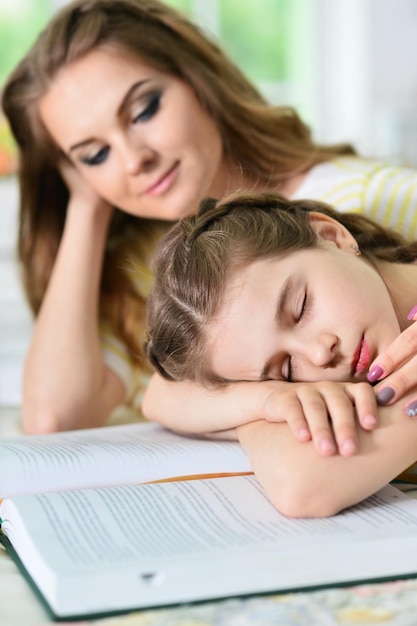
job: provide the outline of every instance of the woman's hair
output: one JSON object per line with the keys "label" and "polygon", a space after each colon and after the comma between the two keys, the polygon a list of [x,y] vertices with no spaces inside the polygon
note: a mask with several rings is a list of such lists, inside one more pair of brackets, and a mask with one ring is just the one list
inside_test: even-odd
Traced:
{"label": "woman's hair", "polygon": [[286,255],[302,249],[315,248],[318,238],[310,224],[309,213],[313,211],[323,213],[344,225],[356,240],[361,251],[371,262],[378,259],[393,262],[413,263],[417,256],[417,242],[409,243],[400,235],[381,226],[362,215],[351,213],[339,213],[323,203],[304,200],[290,201],[275,193],[240,193],[235,193],[220,201],[209,199],[203,201],[198,214],[184,218],[172,228],[160,243],[154,260],[155,282],[148,301],[146,355],[157,371],[169,380],[193,380],[206,385],[214,385],[226,382],[211,371],[207,363],[207,332],[222,303],[229,279],[238,271],[256,260]]}
{"label": "woman's hair", "polygon": [[[154,68],[181,79],[192,87],[201,105],[215,121],[223,140],[225,154],[235,161],[245,176],[266,188],[276,188],[288,178],[336,155],[354,153],[349,145],[324,147],[314,144],[309,130],[291,107],[271,107],[221,49],[181,14],[157,0],[75,0],[56,14],[8,79],[3,92],[2,105],[20,152],[19,172],[21,199],[18,251],[23,270],[24,283],[30,304],[35,313],[39,310],[57,253],[65,222],[68,193],[57,168],[58,149],[42,125],[38,111],[39,100],[47,93],[59,71],[96,48],[105,47],[131,52]],[[100,312],[128,348],[132,359],[142,363],[140,340],[145,312],[145,297],[134,288],[124,269],[126,258],[132,254],[137,258],[145,255],[144,251],[157,236],[158,223],[123,214],[116,214],[110,228],[101,288]]]}

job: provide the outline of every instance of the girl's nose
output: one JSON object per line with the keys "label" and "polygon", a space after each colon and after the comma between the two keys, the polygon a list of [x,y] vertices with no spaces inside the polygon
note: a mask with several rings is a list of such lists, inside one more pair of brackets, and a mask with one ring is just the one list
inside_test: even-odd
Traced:
{"label": "girl's nose", "polygon": [[330,367],[336,356],[336,352],[338,341],[338,337],[330,333],[321,333],[315,335],[310,339],[306,341],[305,345],[308,358],[314,366],[325,368]]}

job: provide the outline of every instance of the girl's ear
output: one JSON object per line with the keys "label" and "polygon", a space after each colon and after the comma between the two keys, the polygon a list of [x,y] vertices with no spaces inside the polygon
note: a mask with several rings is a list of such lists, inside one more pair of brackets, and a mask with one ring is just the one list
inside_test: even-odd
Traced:
{"label": "girl's ear", "polygon": [[345,249],[352,248],[352,245],[356,245],[356,241],[349,231],[341,223],[327,215],[317,212],[310,212],[309,215],[310,226],[319,238],[325,240],[333,242],[338,248]]}

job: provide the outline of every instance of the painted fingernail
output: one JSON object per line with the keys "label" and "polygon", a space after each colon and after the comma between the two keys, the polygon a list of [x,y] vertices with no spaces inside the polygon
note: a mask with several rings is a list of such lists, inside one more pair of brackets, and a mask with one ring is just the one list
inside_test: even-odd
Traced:
{"label": "painted fingernail", "polygon": [[369,382],[373,382],[379,379],[383,374],[383,369],[378,365],[374,365],[369,371],[367,375],[367,378]]}
{"label": "painted fingernail", "polygon": [[417,400],[416,400],[407,405],[406,408],[406,413],[411,417],[416,417],[417,415]]}
{"label": "painted fingernail", "polygon": [[395,394],[395,390],[393,388],[389,387],[385,387],[378,392],[376,396],[378,403],[383,405],[387,403],[393,398]]}
{"label": "painted fingernail", "polygon": [[417,305],[415,305],[408,314],[407,317],[408,320],[413,320],[415,316],[417,313]]}

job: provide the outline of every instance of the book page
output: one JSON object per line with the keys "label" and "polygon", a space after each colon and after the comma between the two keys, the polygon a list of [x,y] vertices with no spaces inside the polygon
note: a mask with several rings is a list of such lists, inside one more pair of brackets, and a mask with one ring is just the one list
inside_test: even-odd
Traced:
{"label": "book page", "polygon": [[[0,508],[3,530],[15,547],[29,572],[57,610],[83,612],[138,606],[242,593],[335,581],[358,577],[358,565],[368,575],[381,576],[388,567],[400,574],[403,566],[414,567],[413,550],[405,549],[417,534],[417,502],[389,486],[363,503],[329,519],[289,519],[279,514],[270,503],[254,477],[234,477],[211,480],[145,485],[23,496],[4,501]],[[55,575],[61,575],[68,587],[56,586]]]}
{"label": "book page", "polygon": [[[51,586],[51,571],[59,572],[70,585],[72,598],[62,591],[67,611],[73,602],[81,602],[80,610],[110,610],[127,602],[134,606],[226,595],[344,580],[357,579],[360,571],[377,577],[389,569],[401,574],[403,565],[414,567],[414,549],[404,550],[417,534],[417,502],[389,486],[360,505],[331,518],[321,519],[289,519],[279,514],[270,503],[254,477],[234,477],[211,480],[145,485],[26,496],[4,501],[0,508],[4,531],[45,594]],[[110,592],[117,587],[120,597]],[[358,570],[358,554],[362,569]]]}
{"label": "book page", "polygon": [[194,474],[238,473],[251,471],[246,455],[238,442],[213,441],[180,436],[152,423],[104,427],[92,429],[0,440],[0,497],[29,493],[121,484],[132,484]]}

